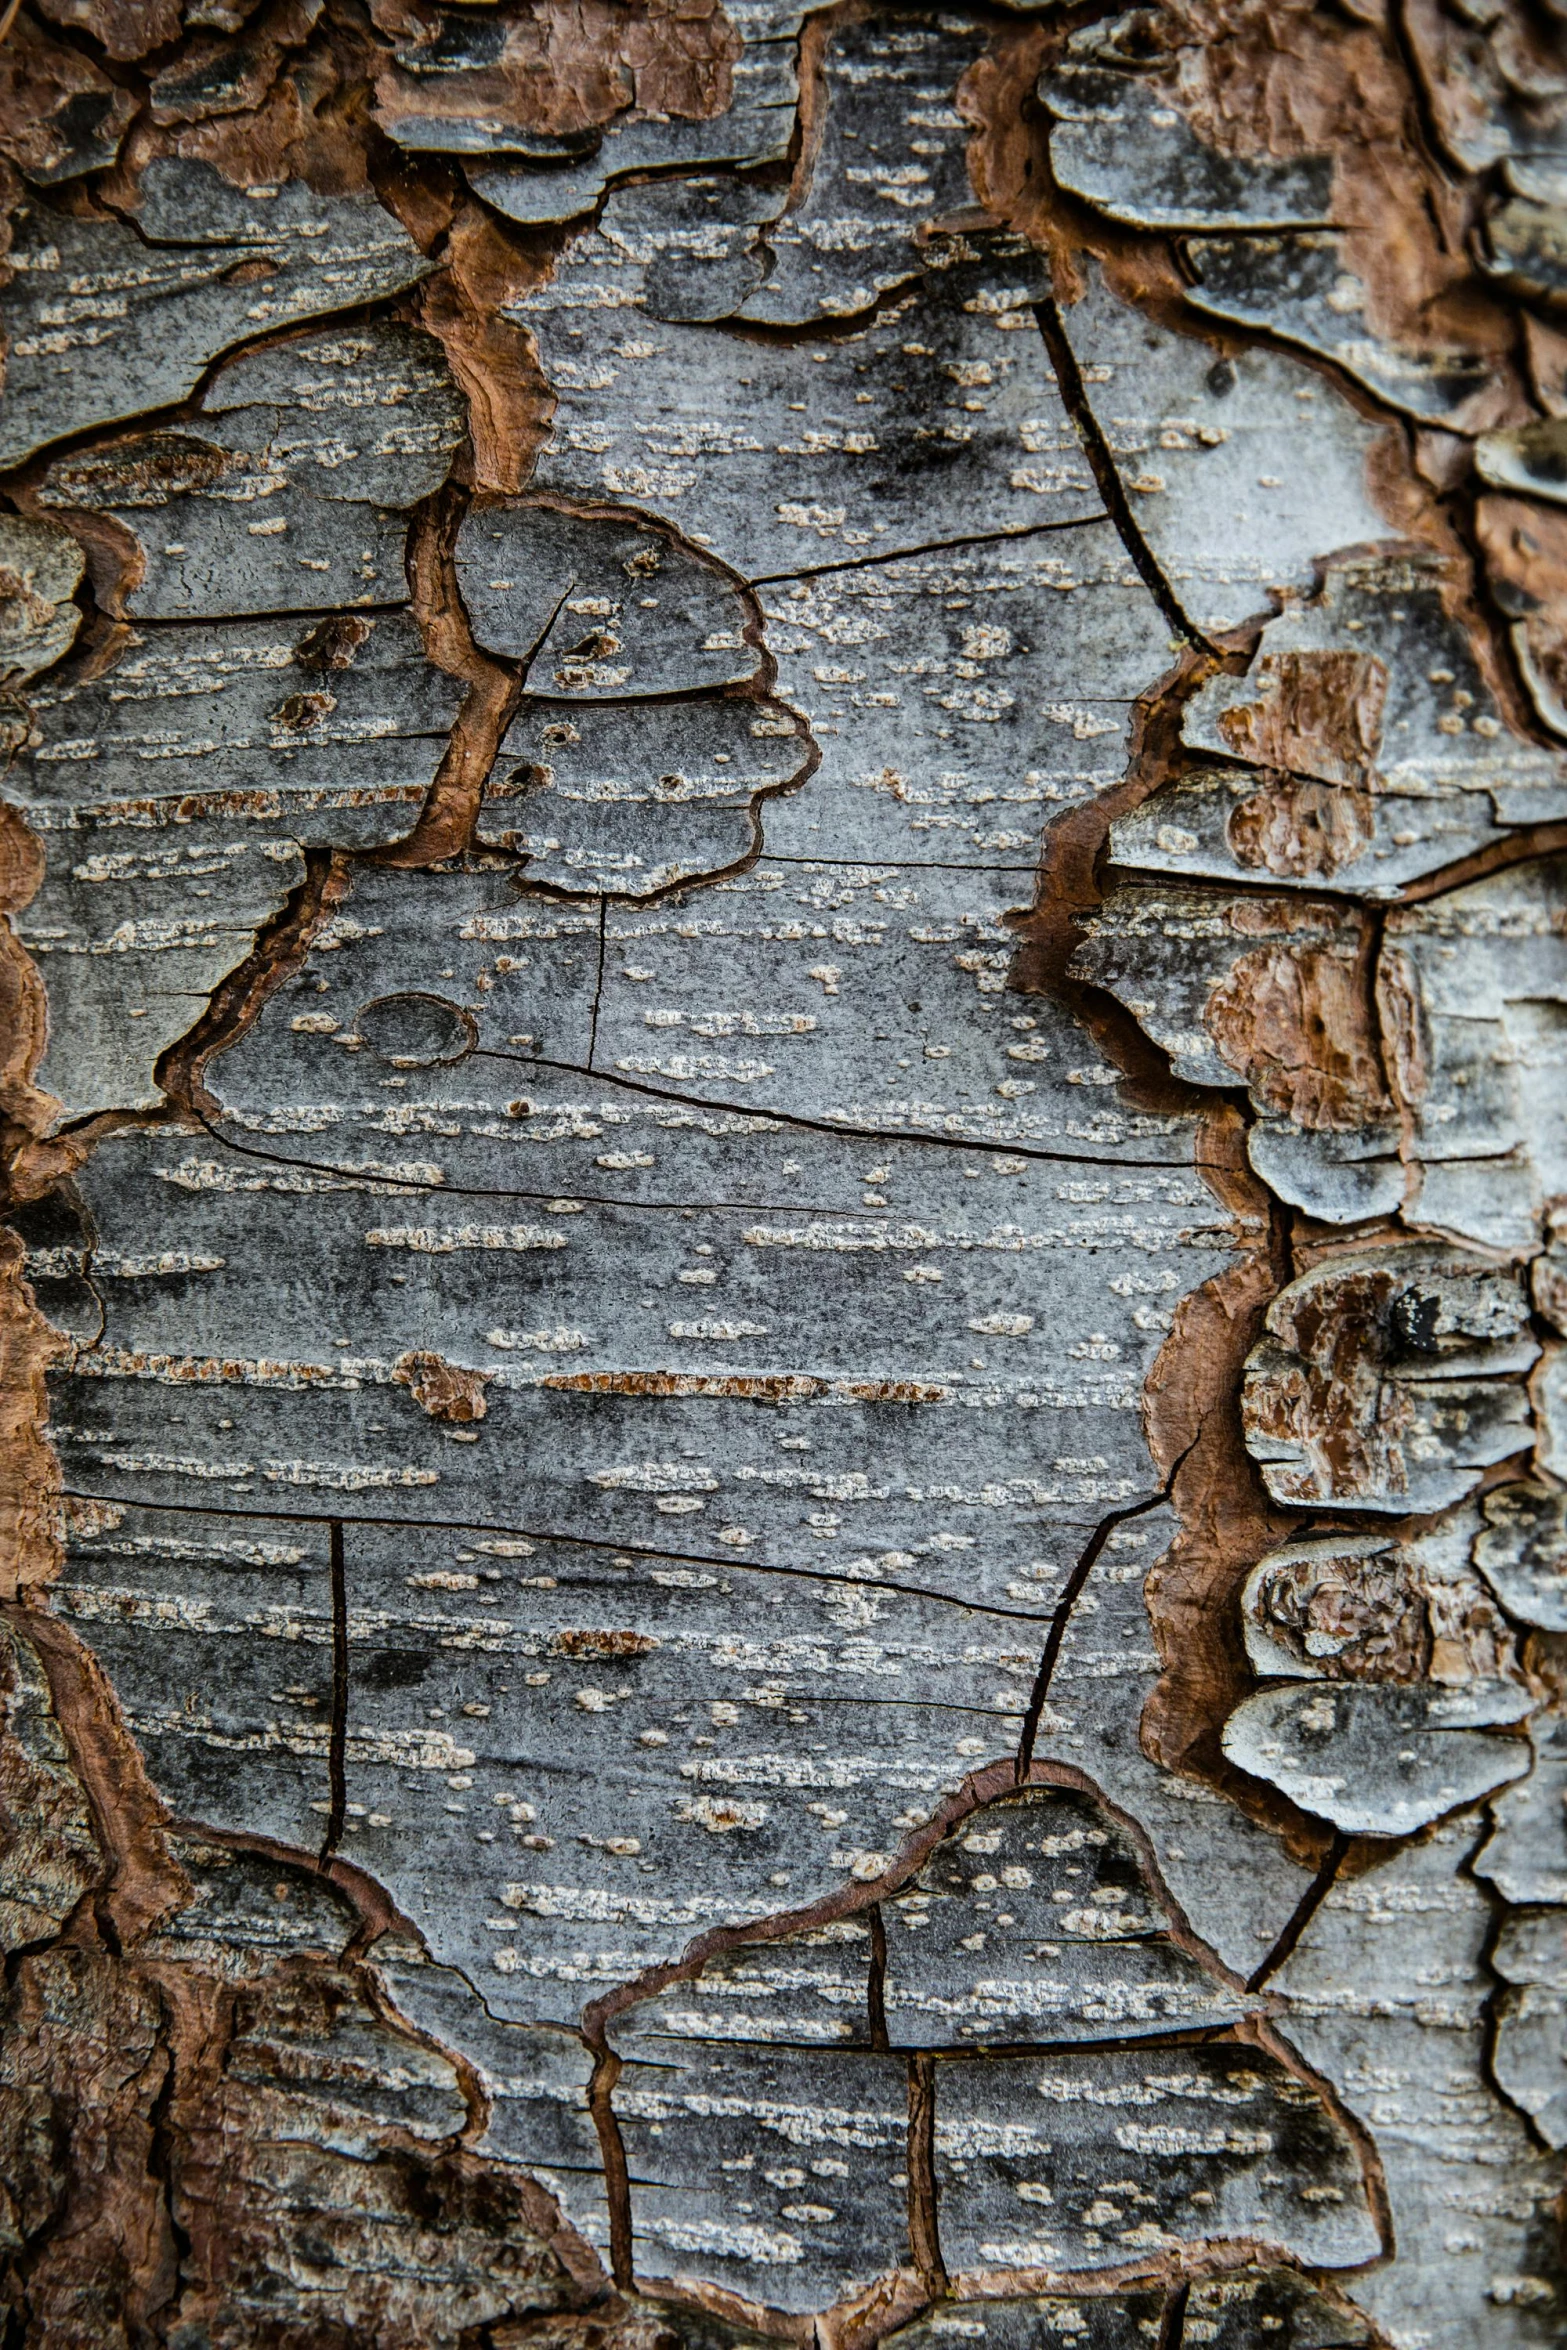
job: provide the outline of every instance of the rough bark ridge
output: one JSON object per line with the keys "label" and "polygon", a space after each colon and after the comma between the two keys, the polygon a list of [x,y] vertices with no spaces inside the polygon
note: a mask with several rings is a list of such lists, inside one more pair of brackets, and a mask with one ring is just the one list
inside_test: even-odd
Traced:
{"label": "rough bark ridge", "polygon": [[29,0],[0,34],[0,632],[4,1451],[0,1458],[0,2321],[7,2350],[692,2350],[751,2345],[1510,2350],[1561,2341],[1567,2015],[1567,31],[1547,0],[1181,0],[1130,11],[729,0]]}

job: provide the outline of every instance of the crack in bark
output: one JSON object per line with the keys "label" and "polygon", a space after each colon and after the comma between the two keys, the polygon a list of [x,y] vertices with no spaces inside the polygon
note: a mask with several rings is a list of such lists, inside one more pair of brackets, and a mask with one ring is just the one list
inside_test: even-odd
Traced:
{"label": "crack in bark", "polygon": [[1081,370],[1053,299],[1037,306],[1036,314],[1055,377],[1105,505],[1129,557],[1169,624],[1179,637],[1203,653],[1216,657],[1218,650],[1187,616],[1157,561],[1134,514],[1102,428],[1086,394]]}
{"label": "crack in bark", "polygon": [[1051,520],[1012,530],[973,533],[879,550],[875,553],[823,564],[800,566],[788,571],[749,575],[750,586],[757,588],[858,570],[879,568],[890,563],[967,548],[1011,544],[1044,534],[1086,528],[1113,520],[1104,510],[1091,510],[1083,515]]}
{"label": "crack in bark", "polygon": [[251,950],[214,992],[192,1028],[160,1057],[154,1077],[175,1108],[197,1119],[220,1114],[220,1105],[206,1088],[206,1071],[210,1061],[233,1046],[249,1030],[275,991],[303,965],[315,937],[346,897],[350,884],[348,859],[340,851],[305,851],[306,878],[273,920],[261,927]]}
{"label": "crack in bark", "polygon": [[490,656],[477,645],[458,589],[455,553],[458,530],[472,508],[469,494],[449,488],[417,509],[409,535],[407,561],[412,607],[432,663],[465,683],[467,689],[452,728],[448,745],[414,828],[404,840],[366,855],[365,862],[405,870],[419,870],[457,855],[470,846],[486,781],[494,765],[506,729],[521,697],[523,671]]}
{"label": "crack in bark", "polygon": [[867,1914],[871,1936],[870,1962],[867,1979],[867,2013],[871,2047],[878,2052],[887,2052],[890,2047],[886,2011],[885,1991],[887,1967],[887,1945],[884,1914],[879,1904],[872,1904]]}
{"label": "crack in bark", "polygon": [[[720,1568],[727,1572],[782,1576],[843,1589],[846,1579],[838,1572],[801,1563],[740,1559],[733,1553],[715,1554],[628,1539],[615,1539],[501,1520],[430,1517],[415,1522],[422,1528],[519,1536],[537,1543],[686,1565]],[[878,1575],[853,1578],[854,1588],[887,1592],[953,1607],[965,1613],[1033,1624],[1049,1620],[1044,1610],[1008,1609],[989,1602],[954,1598],[953,1593]],[[149,1502],[143,1496],[100,1492],[90,1494],[66,1487],[65,1498],[205,1518],[213,1514],[207,1505]],[[228,1502],[221,1515],[274,1524],[332,1524],[332,1513],[253,1509]],[[408,1518],[362,1514],[341,1519],[345,1527],[356,1524],[408,1527]]]}
{"label": "crack in bark", "polygon": [[1158,2339],[1157,2350],[1184,2350],[1186,2313],[1191,2289],[1189,2280],[1184,2280],[1173,2289],[1162,2315]]}
{"label": "crack in bark", "polygon": [[881,1128],[814,1117],[770,1104],[752,1104],[714,1099],[648,1083],[619,1073],[537,1055],[508,1054],[480,1046],[472,1057],[500,1060],[585,1077],[651,1098],[771,1122],[791,1128],[883,1143],[914,1142],[928,1147],[1018,1157],[1050,1163],[1168,1167],[1169,1160],[1137,1160],[1118,1155],[1112,1162],[1094,1154],[1055,1151],[1025,1142],[992,1142],[978,1138],[935,1135],[912,1129]]}
{"label": "crack in bark", "polygon": [[586,1067],[589,1073],[594,1072],[598,1027],[605,977],[607,902],[601,897],[599,904],[596,971],[590,1011]]}
{"label": "crack in bark", "polygon": [[930,2054],[914,2054],[909,2058],[908,2195],[908,2234],[913,2262],[928,2295],[934,2299],[946,2292],[947,2276],[939,2239],[939,2190],[935,2158],[936,2098],[934,2062]]}
{"label": "crack in bark", "polygon": [[1169,1502],[1175,1478],[1185,1459],[1182,1454],[1156,1492],[1135,1503],[1111,1511],[1098,1521],[1074,1564],[1052,1615],[1044,1648],[1027,1708],[1016,1760],[1017,1784],[1026,1783],[1033,1762],[1037,1735],[1060,1650],[1074,1609],[1096,1562],[1115,1529]]}
{"label": "crack in bark", "polygon": [[1248,1991],[1260,1991],[1291,1955],[1322,1903],[1331,1892],[1351,1847],[1351,1838],[1336,1830],[1321,1865],[1277,1939],[1247,1981]]}
{"label": "crack in bark", "polygon": [[[562,1197],[558,1189],[464,1184],[460,1182],[377,1175],[360,1166],[303,1158],[244,1142],[198,1111],[195,1115],[212,1139],[223,1147],[262,1162],[340,1177],[347,1186],[374,1186],[388,1194],[550,1200]],[[873,1219],[861,1205],[812,1203],[798,1200],[645,1199],[575,1189],[570,1196],[586,1204],[634,1213],[811,1214],[863,1222]],[[1018,1146],[842,1127],[768,1108],[741,1113],[769,1125],[809,1126],[815,1131],[843,1135],[847,1140],[935,1141],[947,1147],[1076,1165],[1170,1167],[1170,1161],[1132,1161],[1050,1153]],[[571,1072],[601,1083],[623,1082],[585,1063]],[[658,1095],[690,1106],[725,1109],[732,1107],[672,1094]]]}
{"label": "crack in bark", "polygon": [[[775,1943],[872,1910],[913,1881],[939,1844],[995,1801],[1016,1794],[1018,1787],[1067,1789],[1089,1795],[1133,1842],[1141,1869],[1165,1915],[1170,1940],[1216,1980],[1238,1991],[1247,1987],[1198,1934],[1166,1882],[1150,1838],[1139,1821],[1078,1765],[1036,1758],[1025,1781],[1019,1782],[1012,1760],[1001,1760],[969,1775],[903,1843],[876,1880],[852,1882],[811,1902],[742,1925],[711,1928],[693,1939],[679,1960],[655,1965],[584,2006],[581,2027],[591,2047],[608,2048],[607,2031],[616,2018],[679,1983],[696,1980],[709,1962],[726,1954]],[[1234,2024],[1165,2032],[1124,2041],[1112,2032],[1069,2043],[1029,2043],[1033,2046],[1147,2047],[1153,2044],[1201,2045],[1245,2036],[1250,2027]],[[1269,2040],[1291,2069],[1315,2082],[1316,2076],[1282,2040]],[[1369,2148],[1370,2142],[1356,2124],[1352,2134]]]}
{"label": "crack in bark", "polygon": [[330,1807],[316,1865],[327,1872],[344,1832],[347,1806],[346,1751],[350,1679],[347,1579],[343,1520],[334,1516],[329,1522],[329,1567],[332,1620],[332,1684],[328,1747]]}

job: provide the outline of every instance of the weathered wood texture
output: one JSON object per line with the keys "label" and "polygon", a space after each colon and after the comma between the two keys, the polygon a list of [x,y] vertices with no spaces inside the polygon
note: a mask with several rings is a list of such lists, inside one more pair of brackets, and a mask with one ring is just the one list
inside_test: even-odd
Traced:
{"label": "weathered wood texture", "polygon": [[1567,2329],[1567,323],[1567,30],[1546,0],[1175,0],[1135,10],[658,0],[27,0],[0,33],[0,863],[4,997],[0,1670],[0,2337],[7,2350],[875,2350],[1538,2350]]}

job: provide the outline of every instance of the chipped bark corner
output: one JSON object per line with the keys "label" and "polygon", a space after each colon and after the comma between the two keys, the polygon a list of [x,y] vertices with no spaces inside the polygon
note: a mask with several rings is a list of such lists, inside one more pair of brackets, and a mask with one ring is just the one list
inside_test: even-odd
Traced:
{"label": "chipped bark corner", "polygon": [[1562,2340],[1567,1939],[1567,33],[1526,0],[1177,0],[1124,12],[765,0],[31,0],[0,15],[0,1122],[8,1200],[0,1251],[0,2306],[6,2350],[423,2350],[1048,2349],[1529,2350]]}

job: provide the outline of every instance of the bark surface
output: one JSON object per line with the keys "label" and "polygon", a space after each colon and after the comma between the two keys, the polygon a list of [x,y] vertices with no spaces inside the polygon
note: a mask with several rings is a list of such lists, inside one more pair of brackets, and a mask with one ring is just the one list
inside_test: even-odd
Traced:
{"label": "bark surface", "polygon": [[1140,9],[655,0],[27,0],[0,31],[0,1147],[0,2344],[20,2350],[1024,2350],[1540,2350],[1567,2321],[1567,31],[1549,0],[1175,0]]}

